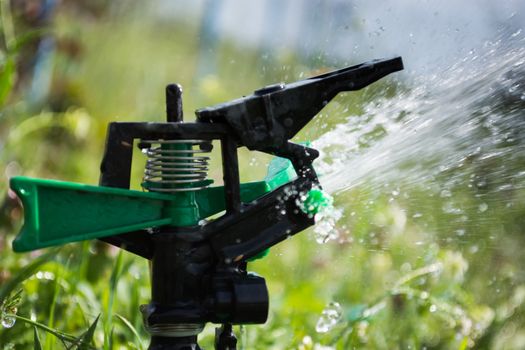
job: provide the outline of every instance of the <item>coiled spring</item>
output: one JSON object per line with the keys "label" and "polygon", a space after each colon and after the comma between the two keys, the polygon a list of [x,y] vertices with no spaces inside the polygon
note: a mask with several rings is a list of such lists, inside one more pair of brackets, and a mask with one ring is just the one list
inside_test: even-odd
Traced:
{"label": "coiled spring", "polygon": [[211,151],[212,145],[209,141],[201,140],[142,140],[139,146],[148,158],[146,163],[142,186],[143,188],[151,191],[164,192],[170,192],[193,191],[207,187],[211,181],[207,181],[207,176],[209,161],[210,157],[200,155]]}

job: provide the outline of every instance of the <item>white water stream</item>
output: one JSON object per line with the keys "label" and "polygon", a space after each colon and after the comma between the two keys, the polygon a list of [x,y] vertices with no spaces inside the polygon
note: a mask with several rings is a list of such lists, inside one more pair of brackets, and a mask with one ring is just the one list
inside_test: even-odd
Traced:
{"label": "white water stream", "polygon": [[486,43],[484,47],[470,52],[468,56],[445,70],[415,77],[393,97],[374,101],[366,107],[363,115],[347,117],[346,123],[340,124],[314,142],[313,146],[322,151],[321,160],[315,165],[323,175],[322,181],[324,189],[331,193],[346,191],[360,185],[364,181],[372,181],[378,187],[395,180],[417,185],[426,182],[439,174],[460,168],[467,163],[483,162],[492,158],[506,161],[499,168],[491,169],[492,172],[498,172],[502,185],[515,185],[515,180],[525,178],[525,169],[515,169],[514,165],[518,159],[525,157],[525,45],[524,40],[519,38],[519,33],[515,33],[515,41],[505,44],[500,41]]}

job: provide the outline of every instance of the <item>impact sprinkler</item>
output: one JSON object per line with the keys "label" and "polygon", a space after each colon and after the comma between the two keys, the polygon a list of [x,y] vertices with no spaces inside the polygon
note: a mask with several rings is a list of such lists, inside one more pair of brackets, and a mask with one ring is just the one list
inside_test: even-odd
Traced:
{"label": "impact sprinkler", "polygon": [[[223,325],[216,329],[215,350],[236,350],[236,339],[231,325],[261,324],[266,321],[269,308],[269,297],[264,278],[246,270],[249,260],[264,256],[269,248],[314,224],[314,214],[326,203],[312,162],[319,156],[317,150],[290,141],[322,108],[340,92],[358,90],[389,74],[403,69],[402,58],[375,60],[289,84],[277,84],[264,87],[245,97],[196,111],[196,123],[183,123],[181,87],[175,84],[166,87],[167,123],[137,122],[113,122],[109,124],[99,186],[23,177],[12,177],[10,185],[20,198],[24,207],[25,224],[13,243],[14,251],[22,252],[91,239],[99,239],[151,261],[151,302],[141,307],[145,327],[151,336],[150,350],[198,350],[197,336],[208,322]],[[263,152],[275,156],[263,181],[240,184],[237,149],[244,146],[253,151]],[[134,140],[147,157],[141,191],[129,190]],[[212,186],[207,174],[213,140],[220,144],[224,186]]]}

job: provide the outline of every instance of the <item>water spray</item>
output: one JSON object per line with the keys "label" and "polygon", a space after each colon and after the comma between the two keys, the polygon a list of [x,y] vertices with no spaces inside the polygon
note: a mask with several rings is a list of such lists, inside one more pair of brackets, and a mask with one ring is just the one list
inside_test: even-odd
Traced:
{"label": "water spray", "polygon": [[[99,239],[151,261],[151,303],[141,307],[145,327],[151,336],[150,350],[199,350],[197,336],[208,322],[223,324],[216,331],[215,350],[235,350],[237,341],[231,325],[266,323],[269,307],[269,296],[264,278],[246,270],[248,262],[265,254],[269,248],[314,224],[314,216],[327,202],[312,163],[318,156],[318,150],[289,141],[339,92],[358,90],[392,73],[403,69],[401,57],[391,59],[376,60],[334,71],[290,84],[275,84],[257,90],[251,95],[218,105],[197,110],[195,123],[183,123],[182,104],[182,89],[176,83],[166,87],[167,123],[115,122],[109,124],[99,186],[23,177],[12,177],[10,184],[23,203],[25,221],[20,233],[13,242],[14,251],[21,252],[86,240]],[[274,156],[265,180],[240,184],[237,149],[244,146],[253,151],[263,152]],[[142,186],[145,191],[130,190],[131,166],[134,144],[138,139],[138,146],[147,157]],[[213,141],[220,143],[224,186],[213,186],[207,175]]]}

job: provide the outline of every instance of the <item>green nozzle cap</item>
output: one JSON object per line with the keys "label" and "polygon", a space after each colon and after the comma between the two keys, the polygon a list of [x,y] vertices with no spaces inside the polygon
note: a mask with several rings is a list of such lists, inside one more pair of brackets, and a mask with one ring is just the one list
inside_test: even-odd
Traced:
{"label": "green nozzle cap", "polygon": [[305,199],[301,208],[303,212],[310,215],[314,215],[318,213],[322,208],[326,208],[332,206],[333,202],[333,198],[329,194],[318,188],[315,188],[310,190],[307,194],[306,199]]}

